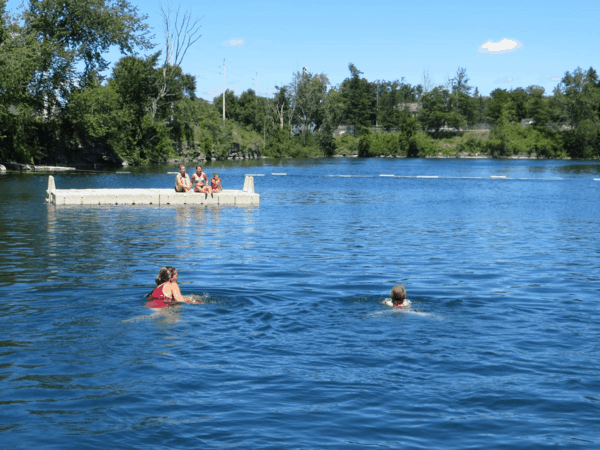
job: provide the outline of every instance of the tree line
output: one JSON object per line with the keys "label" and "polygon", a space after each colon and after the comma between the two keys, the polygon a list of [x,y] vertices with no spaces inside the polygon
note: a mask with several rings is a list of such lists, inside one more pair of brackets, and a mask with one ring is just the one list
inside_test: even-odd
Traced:
{"label": "tree line", "polygon": [[[567,71],[550,96],[541,86],[495,90],[486,97],[470,84],[466,69],[459,67],[454,77],[435,88],[426,73],[422,84],[412,85],[403,79],[368,81],[352,62],[347,79],[333,87],[326,74],[304,70],[293,73],[289,84],[275,87],[274,96],[267,98],[250,89],[238,96],[228,89],[225,93],[225,122],[221,95],[211,103],[196,97],[197,79],[181,67],[186,52],[199,38],[199,24],[186,12],[162,10],[166,41],[162,52],[151,45],[147,18],[126,0],[30,0],[19,15],[6,10],[6,0],[0,2],[0,160],[30,163],[56,160],[59,154],[94,148],[132,163],[163,162],[184,152],[212,159],[226,157],[232,143],[270,157],[315,157],[355,151],[362,156],[394,155],[409,156],[430,156],[444,149],[501,156],[528,153],[549,157],[599,158],[600,154],[600,81],[595,69]],[[490,124],[492,131],[483,138],[464,131],[481,123]],[[106,53],[116,46],[123,54],[111,69]],[[336,132],[341,124],[354,132],[340,136]]]}

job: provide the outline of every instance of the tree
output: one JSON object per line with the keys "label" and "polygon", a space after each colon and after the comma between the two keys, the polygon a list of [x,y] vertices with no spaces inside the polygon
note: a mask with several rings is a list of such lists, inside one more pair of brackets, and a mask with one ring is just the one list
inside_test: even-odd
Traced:
{"label": "tree", "polygon": [[461,116],[464,120],[456,118],[453,121],[461,123],[465,122],[470,124],[475,123],[477,112],[477,106],[470,94],[472,87],[468,85],[469,79],[466,73],[466,69],[459,67],[455,77],[449,81],[451,81],[453,97],[452,104],[452,111]]}
{"label": "tree", "polygon": [[294,79],[290,86],[294,89],[293,94],[294,102],[296,107],[292,110],[296,112],[295,117],[292,117],[292,123],[301,129],[304,144],[306,141],[306,133],[318,127],[316,123],[320,106],[325,96],[329,80],[325,74],[312,74],[306,70],[301,73],[298,72],[294,74]]}
{"label": "tree", "polygon": [[277,91],[273,99],[269,102],[271,106],[272,111],[279,125],[280,130],[283,130],[286,116],[290,115],[290,105],[288,87],[286,86],[280,87],[276,86]]}
{"label": "tree", "polygon": [[335,143],[333,135],[342,120],[344,112],[344,104],[340,91],[333,88],[328,91],[323,100],[320,110],[320,126],[317,132],[317,139],[323,153],[327,156],[332,156],[335,149]]}
{"label": "tree", "polygon": [[591,67],[586,72],[579,68],[572,73],[566,72],[558,88],[564,102],[567,118],[573,129],[568,135],[567,140],[573,154],[580,158],[600,157],[600,82],[597,72]]}
{"label": "tree", "polygon": [[399,122],[403,104],[401,94],[399,89],[402,84],[398,81],[392,82],[382,82],[378,83],[378,98],[377,119],[377,123],[387,131],[397,127]]}
{"label": "tree", "polygon": [[526,91],[529,97],[527,103],[527,111],[528,115],[533,121],[533,127],[540,128],[546,127],[550,120],[549,103],[548,99],[543,97],[545,90],[542,86],[529,86]]}
{"label": "tree", "polygon": [[345,104],[345,122],[356,127],[359,131],[364,128],[371,127],[371,113],[373,110],[373,98],[370,83],[364,78],[359,77],[363,73],[358,70],[354,64],[350,63],[348,67],[350,71],[351,76],[343,81],[340,87],[340,91]]}
{"label": "tree", "polygon": [[112,136],[110,143],[119,155],[134,164],[144,160],[164,160],[173,150],[166,121],[156,121],[150,113],[153,101],[160,87],[160,74],[157,68],[159,52],[145,58],[130,56],[122,58],[114,67],[112,76],[109,80],[109,86],[117,93],[120,104],[119,111],[120,123],[118,129]]}
{"label": "tree", "polygon": [[[24,19],[27,31],[35,36],[40,45],[40,63],[36,71],[35,90],[41,98],[39,103],[46,116],[68,98],[69,93],[74,86],[85,86],[94,73],[99,73],[108,67],[108,62],[102,56],[112,47],[117,46],[122,53],[133,53],[137,48],[148,49],[153,47],[147,37],[148,27],[144,22],[146,16],[139,16],[137,7],[132,6],[127,0],[30,0]],[[83,65],[83,70],[78,73],[77,69]]]}
{"label": "tree", "polygon": [[474,123],[478,123],[485,122],[487,118],[486,115],[486,109],[487,99],[480,94],[478,88],[475,88],[474,95],[473,93],[473,98],[475,106],[475,112]]}
{"label": "tree", "polygon": [[566,113],[571,124],[576,127],[584,120],[596,120],[600,111],[600,89],[597,72],[592,68],[585,72],[578,67],[573,73],[567,72],[561,81],[559,87],[559,91],[563,94],[565,103]]}
{"label": "tree", "polygon": [[[151,117],[155,118],[162,102],[167,102],[172,106],[174,101],[178,100],[178,93],[174,86],[182,83],[176,79],[183,75],[181,65],[187,52],[200,38],[200,18],[192,18],[191,12],[187,10],[181,15],[179,6],[172,18],[173,10],[172,5],[169,1],[165,10],[162,4],[160,6],[165,36],[165,43],[164,60],[160,72],[159,88],[157,94],[152,100],[151,111]],[[191,88],[191,98],[195,89],[195,78],[190,75],[186,75],[187,79],[185,84]]]}
{"label": "tree", "polygon": [[455,111],[452,111],[452,98],[450,92],[441,86],[435,88],[430,92],[424,95],[421,101],[422,107],[419,116],[419,120],[425,130],[431,131],[437,134],[444,126],[449,126],[458,130],[466,124],[464,117]]}
{"label": "tree", "polygon": [[0,0],[0,155],[2,159],[14,160],[25,163],[30,163],[43,154],[45,143],[40,141],[40,137],[44,135],[43,125],[36,113],[36,100],[32,86],[36,71],[40,64],[40,44],[30,32],[20,25],[20,17],[14,17],[6,12],[4,0]]}
{"label": "tree", "polygon": [[505,114],[504,119],[510,122],[514,122],[516,119],[516,109],[509,92],[503,89],[498,88],[491,93],[491,97],[488,101],[487,106],[487,118],[493,123],[497,123],[504,111]]}
{"label": "tree", "polygon": [[[224,94],[225,98],[226,108],[227,117],[232,120],[237,121],[238,119],[238,100],[233,90],[227,89]],[[213,104],[217,111],[222,115],[223,111],[222,95],[217,95],[213,100]]]}
{"label": "tree", "polygon": [[422,92],[420,86],[412,86],[404,81],[404,77],[401,80],[377,82],[378,90],[378,97],[377,120],[378,124],[388,131],[399,128],[405,121],[406,115],[410,116],[409,107],[409,103],[415,103],[419,101]]}
{"label": "tree", "polygon": [[514,118],[515,121],[520,122],[525,119],[530,118],[530,115],[527,109],[528,104],[529,100],[529,96],[528,92],[524,89],[519,87],[510,91],[509,93],[511,101],[514,106],[515,117]]}

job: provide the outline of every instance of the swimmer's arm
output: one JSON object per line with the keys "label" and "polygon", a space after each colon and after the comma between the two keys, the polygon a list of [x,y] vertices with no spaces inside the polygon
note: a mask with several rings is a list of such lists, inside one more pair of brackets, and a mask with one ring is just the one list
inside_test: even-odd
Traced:
{"label": "swimmer's arm", "polygon": [[172,289],[173,299],[178,302],[194,303],[194,300],[192,299],[187,298],[183,297],[177,284],[173,284]]}

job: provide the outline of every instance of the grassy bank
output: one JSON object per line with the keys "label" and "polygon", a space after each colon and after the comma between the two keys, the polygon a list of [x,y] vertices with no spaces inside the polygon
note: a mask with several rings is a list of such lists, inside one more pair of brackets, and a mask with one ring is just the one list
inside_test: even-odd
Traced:
{"label": "grassy bank", "polygon": [[[384,157],[497,157],[520,157],[560,159],[579,156],[570,154],[568,145],[574,140],[568,131],[558,131],[550,129],[538,129],[534,127],[523,127],[519,124],[511,124],[489,132],[472,131],[458,132],[440,132],[435,134],[418,131],[411,138],[400,132],[385,133],[377,132],[366,133],[361,136],[353,136],[346,134],[335,138],[335,155],[340,156]],[[588,159],[598,159],[597,155],[582,156]]]}

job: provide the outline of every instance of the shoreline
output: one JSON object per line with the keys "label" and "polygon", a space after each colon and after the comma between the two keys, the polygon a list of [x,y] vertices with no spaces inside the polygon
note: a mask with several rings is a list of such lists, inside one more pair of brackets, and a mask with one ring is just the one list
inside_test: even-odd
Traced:
{"label": "shoreline", "polygon": [[[98,169],[92,166],[88,169],[84,169],[70,166],[41,165],[10,163],[0,163],[0,174],[13,173],[40,173],[63,172],[87,172],[94,173],[113,172],[115,168],[109,166]],[[579,159],[570,157],[558,158],[552,158],[523,155],[516,155],[505,157],[497,157],[486,155],[438,155],[428,156],[410,157],[399,155],[381,155],[370,157],[360,157],[363,158],[413,159],[423,158],[421,159],[487,159],[510,160],[545,160],[568,161],[600,161],[597,159]],[[321,157],[316,159],[337,158],[360,158],[355,154],[342,154],[329,157]],[[263,157],[260,159],[294,159],[289,157],[277,158],[273,158]],[[154,163],[148,163],[141,166],[147,166],[158,165]]]}

